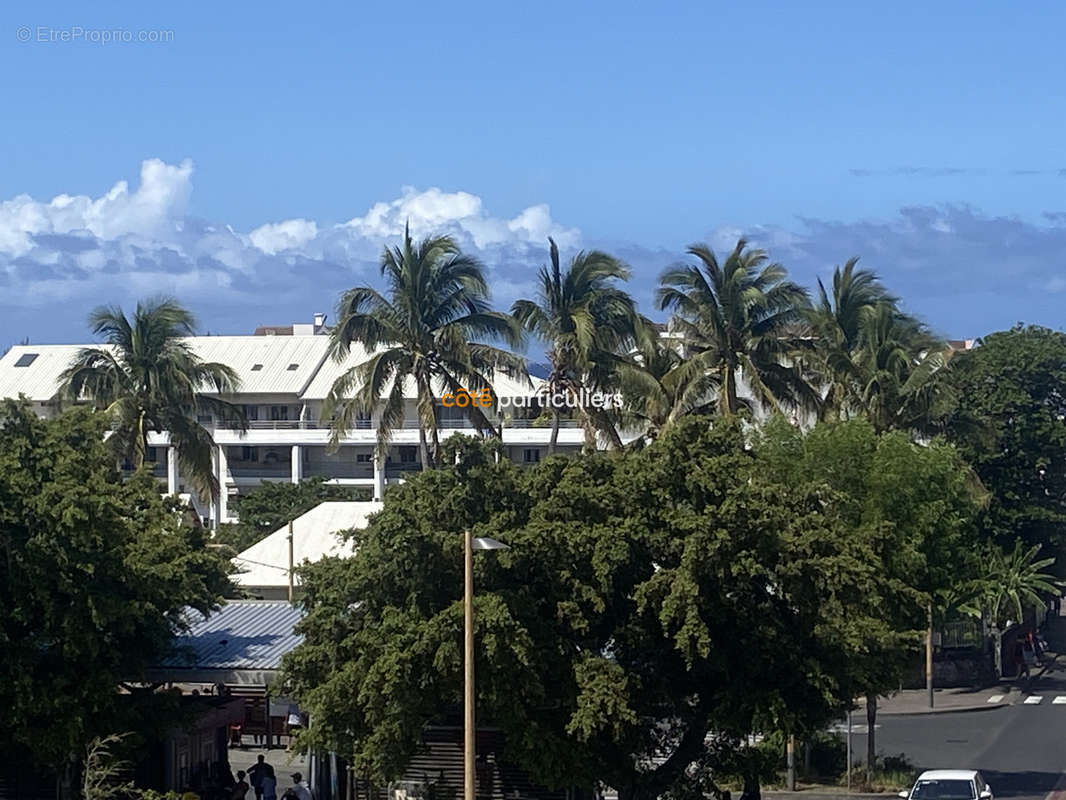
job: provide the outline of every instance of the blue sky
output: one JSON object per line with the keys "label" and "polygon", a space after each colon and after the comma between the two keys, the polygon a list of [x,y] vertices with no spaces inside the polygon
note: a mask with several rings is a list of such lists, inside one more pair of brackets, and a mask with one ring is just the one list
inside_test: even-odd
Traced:
{"label": "blue sky", "polygon": [[[1066,29],[1066,5],[1048,2],[744,3],[349,3],[65,3],[6,3],[0,11],[0,74],[5,108],[0,143],[0,347],[27,336],[38,342],[83,340],[85,311],[98,301],[128,303],[154,291],[173,291],[199,312],[205,330],[234,333],[331,309],[340,288],[375,279],[375,256],[409,217],[419,233],[452,232],[487,261],[500,306],[526,292],[552,233],[570,250],[597,245],[623,254],[634,268],[633,290],[648,311],[656,275],[696,239],[724,248],[743,233],[765,247],[806,285],[855,254],[946,336],[975,336],[1023,320],[1059,328],[1066,289],[1066,168],[1061,31]],[[166,31],[165,42],[97,42],[104,32]]]}

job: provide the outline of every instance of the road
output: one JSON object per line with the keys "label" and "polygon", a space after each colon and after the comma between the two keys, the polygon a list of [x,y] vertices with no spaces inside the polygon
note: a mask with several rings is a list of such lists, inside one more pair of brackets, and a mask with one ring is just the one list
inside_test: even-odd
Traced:
{"label": "road", "polygon": [[[1021,800],[1044,800],[1054,791],[1056,795],[1048,800],[1066,800],[1066,715],[1066,667],[1058,663],[1028,689],[1029,703],[1020,699],[1015,705],[974,711],[917,715],[883,716],[876,727],[877,751],[882,755],[905,755],[910,762],[921,769],[944,768],[970,768],[980,770],[998,798],[1017,798]],[[866,735],[853,733],[853,752],[865,755]]]}

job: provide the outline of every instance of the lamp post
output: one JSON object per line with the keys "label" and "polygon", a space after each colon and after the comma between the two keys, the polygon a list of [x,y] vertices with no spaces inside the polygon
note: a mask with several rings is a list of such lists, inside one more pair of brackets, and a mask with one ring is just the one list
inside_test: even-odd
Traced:
{"label": "lamp post", "polygon": [[491,538],[485,537],[473,538],[468,528],[465,532],[464,561],[464,768],[464,800],[475,800],[475,749],[474,664],[473,602],[473,550],[489,550],[508,549],[508,545]]}

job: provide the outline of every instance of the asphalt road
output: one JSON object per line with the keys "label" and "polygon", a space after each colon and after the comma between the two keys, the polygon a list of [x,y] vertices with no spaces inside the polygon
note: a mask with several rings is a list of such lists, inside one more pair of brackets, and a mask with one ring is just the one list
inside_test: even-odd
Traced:
{"label": "asphalt road", "polygon": [[[1017,798],[1021,800],[1066,800],[1066,730],[1066,668],[1058,664],[1030,687],[1029,695],[1042,698],[1039,703],[1023,704],[975,711],[881,717],[875,730],[877,752],[882,755],[903,755],[919,769],[968,768],[980,770],[998,798]],[[866,734],[853,734],[853,752],[858,756],[865,756]]]}

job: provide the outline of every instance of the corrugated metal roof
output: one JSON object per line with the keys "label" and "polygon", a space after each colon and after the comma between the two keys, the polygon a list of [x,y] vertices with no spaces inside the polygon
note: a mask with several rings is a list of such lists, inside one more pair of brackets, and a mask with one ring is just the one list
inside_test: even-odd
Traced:
{"label": "corrugated metal roof", "polygon": [[329,337],[323,336],[208,336],[188,339],[197,355],[205,361],[222,363],[231,367],[239,377],[241,394],[300,394],[319,370],[329,351]]}
{"label": "corrugated metal roof", "polygon": [[[306,561],[315,562],[328,555],[351,556],[352,550],[350,542],[342,541],[336,533],[347,530],[366,527],[369,516],[382,509],[382,503],[371,501],[325,501],[293,521],[293,561],[298,565]],[[234,582],[247,587],[282,587],[288,585],[288,526],[285,525],[236,556],[233,561],[243,572],[233,576]]]}
{"label": "corrugated metal roof", "polygon": [[303,611],[285,602],[255,601],[231,601],[205,619],[198,611],[190,609],[186,612],[191,623],[188,631],[176,638],[174,654],[162,663],[161,667],[194,669],[271,670],[279,669],[284,655],[297,647],[304,639],[292,630],[303,617]]}
{"label": "corrugated metal roof", "polygon": [[[327,358],[301,397],[306,400],[321,400],[327,397],[336,379],[349,369],[367,361],[370,357],[361,346],[354,345],[345,361],[338,362],[331,357]],[[533,394],[544,381],[532,377],[532,386],[524,381],[512,378],[501,372],[491,377],[496,396],[525,396]],[[414,380],[406,380],[404,388],[405,399],[417,399],[417,392]],[[443,384],[438,384],[435,388],[438,397],[444,394]],[[383,394],[389,391],[387,386]]]}
{"label": "corrugated metal roof", "polygon": [[[58,390],[60,374],[65,370],[81,346],[77,345],[18,345],[11,348],[0,360],[0,397],[9,398],[17,398],[21,393],[34,402],[45,402],[51,400]],[[15,364],[23,355],[37,355],[28,366],[16,368]]]}
{"label": "corrugated metal roof", "polygon": [[[240,380],[240,394],[294,394],[306,400],[322,400],[327,396],[335,380],[349,368],[367,360],[368,356],[361,346],[353,346],[348,358],[338,364],[330,355],[330,338],[322,335],[302,336],[202,336],[187,338],[196,354],[205,361],[223,363],[232,368]],[[0,361],[0,397],[16,397],[21,393],[38,402],[50,401],[59,390],[59,377],[81,347],[107,347],[100,344],[82,345],[22,345],[13,347]],[[498,372],[492,380],[498,396],[518,396],[531,394],[535,390],[525,383]],[[21,356],[36,353],[36,358],[26,367],[13,366]],[[413,381],[405,381],[405,398],[415,399],[417,395]],[[533,378],[533,388],[544,382]],[[443,387],[437,386],[437,395],[443,394]]]}

